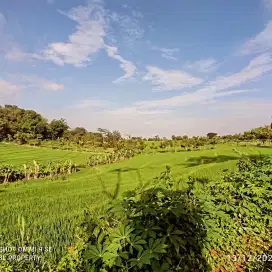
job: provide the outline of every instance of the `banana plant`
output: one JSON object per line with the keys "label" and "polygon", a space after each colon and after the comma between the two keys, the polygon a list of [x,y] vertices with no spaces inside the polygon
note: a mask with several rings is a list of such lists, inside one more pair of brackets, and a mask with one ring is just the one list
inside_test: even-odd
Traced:
{"label": "banana plant", "polygon": [[34,160],[33,162],[34,166],[34,176],[33,174],[34,178],[34,179],[38,179],[39,177],[40,171],[39,173],[40,168],[39,164]]}

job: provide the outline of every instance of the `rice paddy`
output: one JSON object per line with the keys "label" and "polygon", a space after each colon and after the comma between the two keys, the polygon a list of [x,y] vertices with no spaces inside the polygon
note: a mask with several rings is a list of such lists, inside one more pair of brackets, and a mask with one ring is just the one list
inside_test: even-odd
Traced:
{"label": "rice paddy", "polygon": [[[121,171],[121,192],[137,186],[137,170],[144,180],[149,180],[160,174],[168,164],[171,168],[173,176],[177,178],[185,179],[189,176],[209,177],[211,179],[219,178],[224,169],[234,170],[237,160],[242,156],[272,155],[272,148],[250,147],[239,147],[228,145],[219,145],[214,149],[187,152],[143,154],[128,160],[113,164],[81,169],[80,171],[69,176],[64,179],[54,180],[41,179],[37,180],[31,180],[25,183],[19,182],[11,183],[7,186],[0,185],[0,205],[1,209],[0,226],[0,246],[6,246],[11,244],[20,245],[21,235],[20,231],[22,227],[18,222],[18,217],[22,215],[25,219],[25,238],[32,244],[44,246],[50,246],[54,248],[54,252],[49,255],[54,260],[66,253],[67,247],[73,243],[74,231],[83,216],[84,208],[101,203],[105,200],[102,190],[100,178],[103,180],[108,190],[113,189],[117,181],[117,174]],[[37,160],[39,162],[70,159],[79,164],[85,163],[88,157],[86,153],[20,146],[9,144],[0,144],[0,164],[20,165],[29,161]]]}

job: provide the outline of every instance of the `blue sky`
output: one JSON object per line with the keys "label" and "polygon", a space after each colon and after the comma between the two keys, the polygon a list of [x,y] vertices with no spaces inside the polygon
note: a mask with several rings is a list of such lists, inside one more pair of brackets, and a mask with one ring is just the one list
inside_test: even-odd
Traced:
{"label": "blue sky", "polygon": [[230,0],[226,1],[210,0],[205,1],[195,0],[148,1],[56,0],[2,0],[0,4],[0,104],[15,104],[21,107],[33,109],[45,115],[49,119],[65,117],[71,127],[82,126],[94,131],[99,127],[119,130],[124,134],[148,136],[194,135],[204,135],[212,130],[221,134],[234,133],[269,123],[272,115],[272,0]]}

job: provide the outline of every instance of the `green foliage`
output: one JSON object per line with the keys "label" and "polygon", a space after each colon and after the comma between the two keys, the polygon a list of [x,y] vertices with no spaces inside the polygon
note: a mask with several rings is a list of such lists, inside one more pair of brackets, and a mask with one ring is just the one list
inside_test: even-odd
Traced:
{"label": "green foliage", "polygon": [[148,141],[155,143],[151,146],[146,140],[140,137],[129,137],[129,139],[124,139],[119,131],[115,130],[111,131],[99,127],[98,132],[88,132],[85,128],[79,127],[71,130],[64,119],[57,120],[53,120],[49,123],[44,117],[32,110],[27,110],[11,105],[0,106],[0,141],[13,141],[20,145],[27,144],[35,146],[49,146],[55,149],[70,150],[93,151],[94,148],[115,149],[119,150],[122,149],[133,150],[137,153],[142,153],[151,149],[162,152],[175,152],[185,150],[190,151],[204,147],[207,149],[209,145],[213,145],[226,142],[232,142],[248,144],[271,145],[272,135],[272,130],[271,126],[267,126],[256,128],[241,134],[217,136],[217,133],[211,132],[207,134],[207,137],[198,137],[178,136],[172,135],[171,140],[164,138],[160,138],[157,134],[154,138],[149,138]]}
{"label": "green foliage", "polygon": [[[178,188],[177,183],[172,177],[169,167],[151,183],[146,184],[124,194],[121,200],[117,201],[115,197],[104,207],[97,211],[91,211],[86,214],[86,219],[82,226],[79,245],[74,248],[79,258],[75,261],[70,255],[75,271],[198,271],[236,271],[240,266],[244,269],[259,269],[270,264],[260,261],[249,262],[241,258],[236,262],[226,256],[252,256],[268,254],[271,250],[272,234],[271,236],[272,208],[270,204],[272,197],[272,158],[258,160],[240,160],[237,165],[237,171],[223,176],[221,180],[213,182],[196,178],[191,178],[182,189]],[[64,269],[59,271],[69,271],[69,264]]]}
{"label": "green foliage", "polygon": [[19,143],[23,144],[29,139],[34,139],[38,135],[43,139],[48,136],[48,121],[39,114],[32,110],[26,110],[18,108],[17,106],[5,105],[4,107],[0,106],[0,140],[6,139],[11,140],[15,139]]}
{"label": "green foliage", "polygon": [[110,164],[115,162],[120,161],[131,158],[135,155],[135,152],[132,150],[117,150],[117,151],[109,153],[100,154],[96,154],[94,153],[89,156],[88,165],[91,166],[95,166],[99,165]]}
{"label": "green foliage", "polygon": [[0,165],[0,182],[6,183],[14,181],[25,180],[36,179],[41,178],[45,178],[47,177],[51,179],[56,178],[60,175],[71,174],[79,170],[78,168],[71,160],[67,161],[51,162],[44,164],[38,163],[34,160],[32,164],[25,164],[21,167],[8,165]]}
{"label": "green foliage", "polygon": [[[62,261],[62,271],[79,271],[77,267],[82,260],[80,248],[86,246],[81,244],[74,245],[75,226],[82,221],[83,211],[86,206],[93,208],[92,214],[96,211],[98,216],[103,216],[108,210],[101,210],[100,206],[104,201],[99,176],[103,179],[105,184],[104,189],[111,193],[111,198],[116,199],[114,184],[116,183],[116,173],[121,174],[122,178],[119,191],[122,192],[134,188],[137,184],[137,168],[141,172],[143,184],[158,174],[158,179],[166,174],[159,175],[160,171],[167,165],[171,166],[173,177],[182,177],[184,182],[180,183],[182,189],[191,186],[200,199],[202,195],[209,195],[208,184],[215,182],[222,183],[221,172],[225,169],[234,170],[236,162],[240,155],[235,153],[230,145],[217,145],[215,150],[207,150],[176,153],[158,154],[147,154],[136,156],[132,159],[115,164],[83,169],[79,172],[72,175],[64,182],[55,182],[47,180],[32,180],[24,186],[17,186],[17,182],[11,184],[6,188],[0,184],[0,202],[1,208],[0,227],[0,245],[7,245],[22,246],[19,241],[20,235],[17,219],[18,213],[22,214],[25,219],[25,228],[27,236],[32,238],[27,242],[31,245],[48,245],[54,248],[53,253],[45,255],[40,263],[14,261],[5,264],[12,271],[57,271],[55,265],[63,255],[67,254],[67,248],[70,253]],[[47,148],[38,148],[8,144],[0,144],[0,163],[8,162],[14,165],[21,165],[25,162],[32,162],[34,158],[39,163],[46,164],[46,162],[70,159],[79,164],[86,163],[86,159],[89,153],[55,150]],[[249,147],[239,147],[235,148],[242,154],[257,156],[260,152],[265,155],[271,154],[271,149],[267,148]],[[209,263],[222,261],[225,254],[212,244],[207,246],[207,256],[212,259]],[[190,183],[186,182],[188,174],[194,176]],[[87,238],[90,234],[90,230],[83,234]],[[6,271],[2,262],[0,271]],[[203,213],[211,208],[207,205]],[[213,237],[213,231],[209,231],[209,236]],[[238,236],[234,243],[241,240]],[[201,187],[198,183],[206,185]],[[202,182],[197,178],[203,178]],[[171,178],[175,185],[175,179]],[[69,270],[67,267],[69,262]]]}
{"label": "green foliage", "polygon": [[48,130],[49,134],[51,137],[51,139],[56,139],[61,138],[68,129],[69,127],[64,119],[57,120],[53,119],[48,126]]}
{"label": "green foliage", "polygon": [[81,251],[82,261],[77,264],[77,271],[111,271],[191,271],[198,268],[205,268],[206,264],[201,255],[201,241],[205,236],[205,232],[202,227],[203,223],[199,215],[198,207],[192,204],[190,198],[190,191],[174,189],[174,181],[171,176],[169,166],[158,178],[154,179],[152,183],[141,186],[132,191],[128,191],[123,197],[123,201],[113,201],[103,213],[103,209],[98,212],[87,214],[87,220],[82,224],[85,231],[84,238],[85,245]]}
{"label": "green foliage", "polygon": [[211,132],[207,134],[207,137],[210,139],[215,138],[217,135],[217,133]]}

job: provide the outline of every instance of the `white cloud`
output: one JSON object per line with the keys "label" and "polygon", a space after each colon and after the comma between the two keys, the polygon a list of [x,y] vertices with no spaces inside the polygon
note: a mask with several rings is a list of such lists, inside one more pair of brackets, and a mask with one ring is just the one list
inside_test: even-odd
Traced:
{"label": "white cloud", "polygon": [[264,30],[248,41],[244,44],[241,50],[241,54],[245,54],[244,55],[248,54],[264,52],[272,49],[272,21],[269,21]]}
{"label": "white cloud", "polygon": [[22,88],[22,86],[20,85],[15,84],[8,82],[10,81],[2,80],[0,78],[0,99],[6,98],[7,97],[11,97],[18,94],[18,93]]}
{"label": "white cloud", "polygon": [[127,107],[111,110],[108,111],[109,114],[118,115],[118,116],[122,116],[125,118],[130,118],[134,116],[149,115],[155,115],[168,114],[172,112],[172,110],[167,110],[145,109],[141,109],[141,107],[137,107],[133,106],[131,107]]}
{"label": "white cloud", "polygon": [[97,4],[93,4],[92,6],[85,7],[81,6],[74,8],[67,13],[60,12],[68,17],[73,20],[77,22],[76,31],[68,37],[68,42],[59,42],[51,43],[48,48],[44,50],[41,56],[42,59],[49,60],[53,61],[56,64],[62,66],[65,64],[70,64],[76,67],[83,67],[87,65],[91,60],[90,56],[95,53],[104,48],[104,38],[105,34],[104,27],[105,24],[104,19],[104,12],[103,7]]}
{"label": "white cloud", "polygon": [[[251,60],[247,66],[239,72],[229,76],[225,76],[219,77],[213,81],[208,82],[204,87],[194,92],[186,93],[185,94],[172,97],[166,99],[149,101],[141,101],[136,103],[136,105],[145,109],[162,108],[174,108],[192,105],[206,102],[218,97],[228,96],[237,94],[241,94],[253,90],[233,90],[222,92],[223,91],[231,88],[238,87],[243,84],[247,83],[253,80],[257,80],[266,73],[271,72],[272,70],[272,58],[271,54],[263,54]],[[162,79],[165,77],[160,76],[159,79],[160,81],[152,79],[155,84],[161,86],[165,86],[165,82],[162,83]],[[169,77],[165,76],[167,84],[169,80],[170,86],[167,87],[170,88],[174,81],[175,77],[173,77],[170,81]]]}
{"label": "white cloud", "polygon": [[[107,11],[104,8],[102,1],[93,1],[87,6],[79,6],[70,10],[70,11],[66,13],[62,11],[58,11],[77,23],[75,32],[70,35],[67,42],[56,42],[49,44],[47,48],[39,55],[34,56],[35,58],[44,60],[51,61],[60,66],[64,66],[67,63],[76,67],[86,67],[92,60],[92,55],[102,50],[106,50],[108,56],[120,62],[120,66],[125,72],[124,76],[121,77],[114,82],[118,82],[133,76],[136,70],[136,66],[132,62],[125,59],[118,53],[118,48],[114,46],[109,46],[104,42],[109,28],[109,20]],[[130,20],[126,17],[121,20],[116,14],[116,21],[124,23]],[[127,26],[127,31],[131,30],[131,28]],[[129,33],[135,37],[136,33]],[[112,19],[113,15],[109,18]]]}
{"label": "white cloud", "polygon": [[270,54],[263,54],[258,56],[251,60],[247,66],[239,72],[231,75],[229,76],[224,76],[220,77],[213,81],[211,81],[207,87],[209,89],[216,90],[218,91],[234,87],[238,87],[242,84],[249,82],[253,80],[256,80],[266,73],[272,71],[272,55]]}
{"label": "white cloud", "polygon": [[195,86],[200,84],[204,81],[200,78],[195,77],[184,71],[180,70],[164,70],[157,67],[151,66],[147,66],[148,73],[145,75],[143,79],[149,81],[155,86],[155,90],[174,90]]}
{"label": "white cloud", "polygon": [[119,61],[121,63],[120,66],[125,72],[125,74],[121,77],[115,80],[114,82],[116,83],[132,77],[135,73],[136,69],[136,67],[132,62],[128,61],[123,58],[118,54],[118,50],[116,47],[108,46],[107,45],[106,49],[108,56]]}
{"label": "white cloud", "polygon": [[21,49],[17,47],[13,46],[5,55],[5,58],[12,61],[21,61],[25,59],[26,57],[27,59],[27,53],[26,53]]}
{"label": "white cloud", "polygon": [[8,22],[4,15],[0,12],[0,57],[3,58],[3,62],[5,60],[16,61],[31,60],[35,58],[36,54],[29,54],[25,52],[24,51],[22,47],[15,42],[13,37],[8,30]]}
{"label": "white cloud", "polygon": [[44,79],[36,76],[31,76],[33,77],[24,77],[24,80],[34,87],[38,87],[45,90],[56,91],[62,91],[64,90],[64,86],[63,84],[59,84],[55,82]]}
{"label": "white cloud", "polygon": [[136,102],[136,104],[139,108],[146,109],[152,109],[157,108],[155,109],[164,108],[176,108],[193,105],[194,104],[199,104],[208,102],[217,97],[229,96],[231,95],[245,93],[250,91],[248,90],[234,90],[227,92],[215,93],[217,92],[209,92],[205,90],[200,90],[195,92],[194,92],[172,97],[166,99],[149,101],[140,101]]}
{"label": "white cloud", "polygon": [[178,48],[163,48],[155,46],[152,46],[152,48],[153,50],[161,52],[161,56],[166,59],[175,61],[176,60],[178,59],[174,56],[174,54],[179,52],[181,50]]}
{"label": "white cloud", "polygon": [[57,83],[53,81],[48,80],[34,75],[13,74],[11,74],[9,76],[13,82],[18,82],[24,88],[38,88],[51,91],[63,91],[64,89],[64,85],[62,84]]}
{"label": "white cloud", "polygon": [[40,55],[35,53],[29,53],[25,52],[23,48],[19,45],[13,42],[12,41],[9,45],[9,49],[5,50],[5,53],[4,58],[10,61],[18,62],[27,61],[32,61],[37,59],[41,59]]}
{"label": "white cloud", "polygon": [[42,88],[45,89],[55,91],[60,91],[64,90],[64,85],[62,84],[58,84],[54,82],[46,81],[42,81],[41,84]]}
{"label": "white cloud", "polygon": [[228,91],[217,93],[216,92],[215,97],[220,97],[229,96],[237,94],[241,94],[251,92],[255,90],[230,90],[232,91]]}
{"label": "white cloud", "polygon": [[[140,21],[143,17],[143,16],[140,12],[132,10],[132,12],[131,10],[132,16],[121,14],[114,12],[107,12],[107,17],[111,20],[113,24],[108,26],[109,30],[108,34],[112,33],[113,32],[117,32],[118,36],[118,42],[119,44],[121,40],[126,46],[134,47],[136,42],[141,39],[144,35],[144,31],[140,26]],[[115,38],[110,35],[108,35],[107,39],[109,39],[116,44],[117,42]],[[113,28],[116,23],[118,26],[118,30]]]}
{"label": "white cloud", "polygon": [[212,58],[208,58],[208,59],[201,60],[189,62],[186,63],[185,67],[189,69],[190,69],[204,73],[211,72],[215,70],[217,61],[216,60]]}
{"label": "white cloud", "polygon": [[99,113],[95,111],[96,109],[91,108],[80,111],[77,109],[62,110],[55,112],[50,111],[47,115],[52,118],[59,118],[63,116],[67,117],[68,123],[75,127],[80,125],[92,131],[97,130],[97,124],[102,127],[112,130],[117,129],[124,134],[129,134],[133,136],[141,136],[148,137],[157,135],[169,137],[173,134],[178,135],[206,135],[209,131],[214,131],[220,134],[225,134],[241,132],[248,129],[269,123],[270,119],[272,105],[272,101],[267,101],[259,99],[242,99],[228,102],[220,101],[209,106],[203,105],[199,105],[197,113],[190,114],[190,112],[183,110],[179,112],[164,114],[138,114],[139,110],[138,111],[130,109],[116,110],[115,114],[111,111],[102,111]]}
{"label": "white cloud", "polygon": [[80,109],[93,108],[102,108],[108,105],[109,103],[109,101],[103,100],[89,99],[85,99],[80,101],[76,104],[71,107],[72,108]]}

